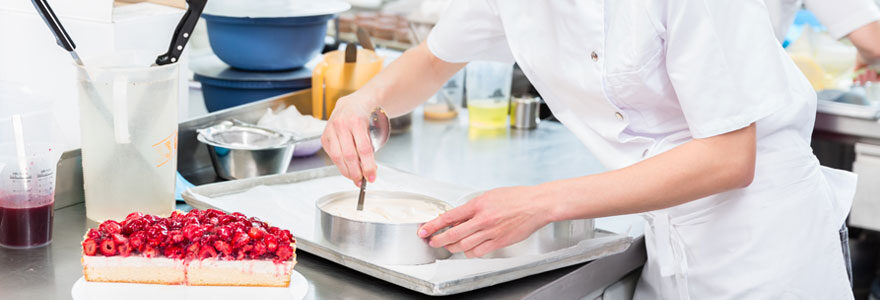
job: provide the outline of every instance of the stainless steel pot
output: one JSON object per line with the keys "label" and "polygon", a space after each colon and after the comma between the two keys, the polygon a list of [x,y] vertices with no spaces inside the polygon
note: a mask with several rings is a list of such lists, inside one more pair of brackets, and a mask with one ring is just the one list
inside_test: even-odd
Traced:
{"label": "stainless steel pot", "polygon": [[285,173],[290,163],[295,147],[295,141],[292,136],[271,130],[241,123],[234,123],[227,120],[217,125],[200,130],[197,139],[208,147],[209,152],[215,171],[219,177],[230,180]]}
{"label": "stainless steel pot", "polygon": [[539,121],[540,98],[536,97],[526,97],[522,98],[514,97],[511,101],[510,124],[512,128],[519,129],[532,129],[536,128]]}
{"label": "stainless steel pot", "polygon": [[[342,252],[373,263],[393,265],[410,265],[431,263],[438,259],[448,258],[452,254],[444,248],[433,248],[429,246],[427,240],[418,237],[417,232],[422,223],[405,223],[395,224],[364,222],[333,215],[325,211],[324,207],[331,202],[358,198],[358,191],[332,193],[324,196],[316,202],[317,210],[317,227],[321,231],[317,234],[336,247]],[[390,198],[419,200],[434,203],[451,210],[450,205],[440,200],[416,193],[381,191],[368,191],[365,202],[370,203],[370,198]]]}
{"label": "stainless steel pot", "polygon": [[[570,220],[555,222],[549,224],[541,228],[524,240],[504,248],[499,249],[482,256],[482,258],[506,258],[527,255],[541,254],[570,247],[575,245],[584,240],[593,238],[595,234],[594,230],[595,226],[593,219],[581,219],[579,220]],[[478,196],[484,192],[478,192],[467,195],[463,198],[469,200]]]}

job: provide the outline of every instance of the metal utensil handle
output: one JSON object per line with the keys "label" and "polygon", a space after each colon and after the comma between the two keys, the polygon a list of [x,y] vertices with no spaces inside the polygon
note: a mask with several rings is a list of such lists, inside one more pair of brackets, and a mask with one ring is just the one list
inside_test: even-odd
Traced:
{"label": "metal utensil handle", "polygon": [[361,183],[359,195],[357,205],[357,211],[361,211],[363,210],[365,194],[366,183],[366,179],[364,176],[361,181]]}
{"label": "metal utensil handle", "polygon": [[32,0],[32,3],[41,17],[50,29],[55,37],[57,44],[69,52],[74,50],[77,47],[58,19],[46,0]]}
{"label": "metal utensil handle", "polygon": [[375,49],[370,36],[369,32],[364,29],[364,28],[359,26],[358,28],[357,26],[357,33],[356,33],[358,41],[365,49],[375,51]]}
{"label": "metal utensil handle", "polygon": [[164,65],[176,62],[181,55],[195,26],[199,19],[206,4],[207,0],[185,0],[189,7],[178,24],[175,30],[167,53],[161,55],[157,57],[155,63],[158,65]]}

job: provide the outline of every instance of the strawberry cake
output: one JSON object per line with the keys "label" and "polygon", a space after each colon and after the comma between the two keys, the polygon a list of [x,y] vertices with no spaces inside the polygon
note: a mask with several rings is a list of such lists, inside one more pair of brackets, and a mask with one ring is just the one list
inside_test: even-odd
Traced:
{"label": "strawberry cake", "polygon": [[295,264],[295,241],[290,232],[267,224],[254,218],[248,218],[240,213],[227,214],[215,209],[194,210],[187,213],[175,212],[166,218],[134,212],[120,222],[109,220],[88,231],[82,243],[83,251],[82,263],[84,276],[87,281],[195,285],[238,286],[289,286],[291,272]]}

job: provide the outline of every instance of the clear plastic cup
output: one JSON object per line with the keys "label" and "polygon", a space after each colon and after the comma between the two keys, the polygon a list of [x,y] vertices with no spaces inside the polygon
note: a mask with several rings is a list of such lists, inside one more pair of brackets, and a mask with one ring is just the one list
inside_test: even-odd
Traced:
{"label": "clear plastic cup", "polygon": [[424,104],[424,118],[431,120],[445,120],[452,119],[456,117],[464,99],[464,75],[465,71],[459,71],[449,79],[439,91]]}
{"label": "clear plastic cup", "polygon": [[506,128],[508,123],[509,102],[513,68],[512,64],[493,62],[485,62],[480,61],[469,63],[466,68],[466,90],[469,119],[469,125],[476,128],[489,129]]}
{"label": "clear plastic cup", "polygon": [[11,248],[32,248],[48,245],[52,239],[53,214],[56,167],[61,151],[55,148],[55,137],[58,129],[48,103],[41,101],[38,97],[24,89],[5,84],[0,84],[0,246]]}
{"label": "clear plastic cup", "polygon": [[120,52],[110,55],[84,59],[87,69],[77,66],[82,144],[82,158],[87,218],[99,222],[109,219],[123,219],[128,214],[134,211],[158,215],[169,215],[175,207],[175,178],[177,165],[178,93],[179,63],[160,66],[151,66],[156,54],[137,52]]}

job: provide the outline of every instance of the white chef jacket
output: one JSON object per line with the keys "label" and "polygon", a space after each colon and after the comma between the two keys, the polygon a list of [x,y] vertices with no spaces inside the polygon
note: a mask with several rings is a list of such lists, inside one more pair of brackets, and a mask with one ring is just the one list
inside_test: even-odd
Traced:
{"label": "white chef jacket", "polygon": [[856,29],[869,23],[880,20],[880,9],[873,0],[764,0],[768,9],[777,39],[781,42],[784,38],[793,22],[796,14],[802,5],[809,9],[828,30],[829,34],[836,39],[843,38]]}
{"label": "white chef jacket", "polygon": [[697,138],[707,138],[757,124],[757,160],[755,178],[749,187],[722,193],[666,209],[645,213],[648,257],[636,299],[774,299],[797,298],[834,299],[852,298],[836,232],[846,215],[854,193],[854,175],[820,168],[809,146],[816,108],[815,92],[774,38],[767,11],[762,0],[713,1],[709,0],[638,1],[634,0],[546,1],[504,0],[454,0],[426,40],[433,55],[447,62],[486,60],[518,63],[559,120],[571,130],[609,169],[622,168]]}

